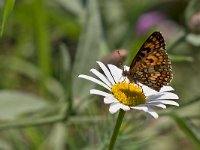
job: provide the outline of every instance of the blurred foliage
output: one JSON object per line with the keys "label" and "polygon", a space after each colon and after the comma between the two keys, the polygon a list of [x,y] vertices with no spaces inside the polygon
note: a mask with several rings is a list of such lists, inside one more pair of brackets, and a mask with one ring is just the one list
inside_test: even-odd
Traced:
{"label": "blurred foliage", "polygon": [[9,15],[12,11],[13,7],[15,3],[15,0],[7,0],[5,3],[3,15],[2,20],[1,29],[0,34],[2,37],[5,26],[6,21]]}
{"label": "blurred foliage", "polygon": [[89,74],[89,69],[94,68],[97,60],[109,59],[110,55],[115,49],[124,48],[129,53],[125,64],[129,64],[139,49],[141,45],[151,32],[157,30],[162,32],[166,40],[167,50],[172,60],[174,77],[172,85],[179,96],[180,108],[160,112],[161,117],[156,121],[139,113],[130,112],[126,114],[115,149],[148,149],[177,150],[200,149],[199,129],[200,125],[200,101],[200,21],[200,0],[194,0],[150,0],[126,0],[122,1],[118,0],[54,0],[50,1],[46,0],[7,0],[0,1],[1,23],[0,56],[0,130],[0,149],[10,150],[15,149],[48,149],[52,150],[77,149],[106,149],[113,130],[116,119],[116,115],[109,115],[108,106],[104,105],[101,98],[90,96],[88,91],[95,85],[76,77],[80,74]]}

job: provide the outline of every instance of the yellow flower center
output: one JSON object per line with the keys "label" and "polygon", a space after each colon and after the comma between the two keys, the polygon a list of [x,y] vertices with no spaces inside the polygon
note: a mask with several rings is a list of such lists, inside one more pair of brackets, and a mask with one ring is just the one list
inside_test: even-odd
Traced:
{"label": "yellow flower center", "polygon": [[135,106],[140,104],[144,104],[146,102],[146,98],[143,92],[141,87],[136,84],[129,83],[123,82],[119,82],[121,83],[118,83],[114,85],[113,85],[111,90],[114,96],[117,100],[125,105],[131,106]]}

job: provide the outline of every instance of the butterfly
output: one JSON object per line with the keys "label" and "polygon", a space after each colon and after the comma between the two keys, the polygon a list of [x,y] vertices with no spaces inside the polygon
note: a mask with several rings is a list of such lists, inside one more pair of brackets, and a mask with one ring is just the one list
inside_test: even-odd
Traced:
{"label": "butterfly", "polygon": [[160,91],[161,87],[170,83],[172,79],[173,76],[172,71],[172,65],[165,48],[165,41],[161,33],[159,32],[153,32],[149,37],[142,46],[136,55],[132,62],[128,71],[127,70],[123,70],[123,76],[126,76],[130,81],[131,82],[137,83],[138,82],[143,84],[157,91]]}

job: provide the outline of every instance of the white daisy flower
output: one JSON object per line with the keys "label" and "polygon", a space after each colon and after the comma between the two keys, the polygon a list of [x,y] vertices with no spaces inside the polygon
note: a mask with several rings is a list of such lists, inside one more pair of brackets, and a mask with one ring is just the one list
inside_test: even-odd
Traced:
{"label": "white daisy flower", "polygon": [[[156,91],[144,85],[139,83],[139,86],[138,84],[130,83],[128,79],[122,75],[123,70],[122,70],[115,66],[109,63],[107,68],[102,62],[97,61],[99,62],[97,62],[101,69],[102,69],[103,73],[102,73],[95,69],[90,70],[98,79],[95,78],[90,76],[81,74],[79,77],[93,82],[100,85],[109,91],[110,92],[106,92],[95,89],[90,89],[90,94],[92,94],[99,95],[104,97],[104,103],[106,104],[110,104],[110,108],[109,109],[110,113],[115,113],[121,109],[125,111],[132,110],[130,109],[141,110],[145,112],[146,112],[152,116],[156,119],[158,118],[158,115],[155,110],[152,109],[152,107],[157,107],[165,109],[167,105],[171,105],[178,106],[180,105],[176,102],[172,100],[180,98],[175,94],[169,91],[175,90],[170,86],[163,86],[159,92]],[[125,69],[127,70],[130,68],[126,66],[125,65]]]}

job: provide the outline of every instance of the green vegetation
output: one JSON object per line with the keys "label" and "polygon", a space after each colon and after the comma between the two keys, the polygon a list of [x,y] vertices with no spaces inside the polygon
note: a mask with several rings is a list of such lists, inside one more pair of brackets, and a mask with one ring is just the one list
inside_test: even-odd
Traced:
{"label": "green vegetation", "polygon": [[[122,0],[23,0],[18,1],[12,0],[5,0],[0,2],[0,109],[0,149],[10,150],[14,149],[19,150],[34,149],[63,150],[68,149],[73,150],[82,149],[86,150],[93,149],[103,150],[108,148],[109,142],[114,128],[117,115],[111,115],[108,110],[109,106],[103,103],[103,99],[89,94],[89,90],[95,85],[79,78],[78,74],[89,74],[90,69],[96,67],[96,60],[122,65],[122,63],[128,65],[146,38],[154,31],[161,31],[166,40],[167,51],[172,61],[174,78],[171,84],[180,98],[178,102],[180,107],[159,111],[160,118],[156,120],[141,113],[131,112],[125,115],[115,146],[115,150],[136,150],[145,149],[150,150],[169,149],[173,150],[184,149],[200,149],[199,127],[200,121],[200,68],[200,0],[177,0],[173,1],[165,0]],[[113,60],[114,49],[127,49],[126,61],[122,61],[122,55]]]}

